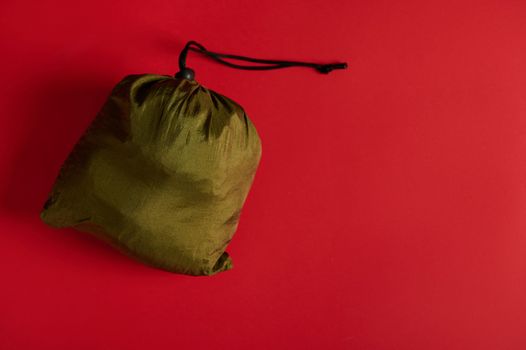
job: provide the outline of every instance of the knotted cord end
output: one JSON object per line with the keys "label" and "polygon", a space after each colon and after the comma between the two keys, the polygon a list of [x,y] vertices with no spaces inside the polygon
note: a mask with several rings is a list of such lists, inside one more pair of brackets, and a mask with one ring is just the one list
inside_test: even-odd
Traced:
{"label": "knotted cord end", "polygon": [[346,62],[342,63],[328,64],[321,65],[317,67],[316,68],[317,71],[323,74],[327,74],[336,69],[347,69],[348,66]]}

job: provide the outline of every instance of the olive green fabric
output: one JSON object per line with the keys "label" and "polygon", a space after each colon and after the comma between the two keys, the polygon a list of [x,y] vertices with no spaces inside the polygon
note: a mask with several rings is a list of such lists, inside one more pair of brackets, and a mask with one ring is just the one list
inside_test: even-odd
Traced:
{"label": "olive green fabric", "polygon": [[128,254],[150,265],[174,272],[195,275],[210,275],[232,268],[232,262],[225,250],[237,228],[241,210],[252,183],[261,155],[261,143],[255,127],[238,104],[223,96],[202,86],[198,82],[161,75],[146,74],[126,76],[114,89],[98,115],[76,145],[62,167],[41,215],[42,220],[53,227],[70,227],[93,233]]}

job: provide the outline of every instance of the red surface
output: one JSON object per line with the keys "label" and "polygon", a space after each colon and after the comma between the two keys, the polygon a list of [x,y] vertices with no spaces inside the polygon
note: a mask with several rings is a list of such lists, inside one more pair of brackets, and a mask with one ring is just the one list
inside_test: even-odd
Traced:
{"label": "red surface", "polygon": [[[526,3],[522,1],[280,1],[275,3],[236,1],[11,1],[2,5],[1,22],[0,191],[0,349],[437,349],[526,349]],[[232,70],[192,54],[188,64],[196,69],[199,82],[243,104],[263,139],[263,160],[230,249],[235,269],[207,279],[176,275],[148,268],[123,256],[85,233],[47,228],[37,216],[64,158],[100,107],[113,85],[128,73],[175,73],[178,50],[191,38],[214,50],[261,57],[326,61],[349,60],[350,70],[325,76],[303,68],[261,73]]]}

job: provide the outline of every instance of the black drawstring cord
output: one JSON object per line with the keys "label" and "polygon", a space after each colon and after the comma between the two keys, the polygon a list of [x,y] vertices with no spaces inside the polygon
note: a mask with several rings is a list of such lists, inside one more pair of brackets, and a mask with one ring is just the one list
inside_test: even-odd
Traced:
{"label": "black drawstring cord", "polygon": [[[193,80],[195,74],[193,70],[186,67],[186,63],[187,55],[189,50],[207,55],[209,57],[222,64],[236,69],[249,70],[268,70],[295,67],[309,67],[315,69],[320,73],[327,74],[336,69],[347,69],[347,63],[320,64],[307,62],[260,59],[252,58],[243,56],[228,54],[223,54],[209,51],[202,45],[194,41],[189,41],[182,50],[179,57],[179,67],[180,71],[176,74],[176,77]],[[265,65],[241,65],[229,62],[222,58],[263,64]]]}

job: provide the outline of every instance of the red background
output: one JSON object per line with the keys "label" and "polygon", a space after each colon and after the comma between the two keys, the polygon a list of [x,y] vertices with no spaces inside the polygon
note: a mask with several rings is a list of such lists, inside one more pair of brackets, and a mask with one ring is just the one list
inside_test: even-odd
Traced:
{"label": "red background", "polygon": [[[93,0],[89,1],[4,1],[1,12],[0,201],[0,349],[526,349],[526,3],[522,1],[250,1]],[[325,76],[304,68],[267,72],[237,72],[191,53],[189,61],[201,83],[241,103],[256,125],[263,140],[263,158],[230,250],[236,268],[208,279],[175,275],[149,268],[129,259],[84,233],[47,228],[37,217],[63,160],[99,109],[114,84],[128,73],[176,73],[178,52],[190,38],[214,50],[258,57],[322,61],[348,60],[351,69]]]}

